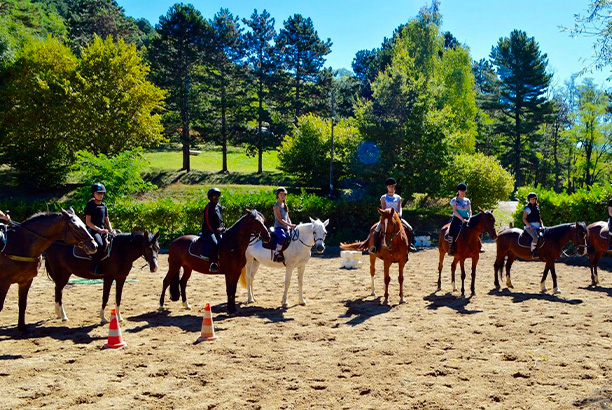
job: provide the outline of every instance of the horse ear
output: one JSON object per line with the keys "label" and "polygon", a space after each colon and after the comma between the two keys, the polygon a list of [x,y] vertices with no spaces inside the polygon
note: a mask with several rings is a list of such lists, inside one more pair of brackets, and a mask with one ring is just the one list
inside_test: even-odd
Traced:
{"label": "horse ear", "polygon": [[485,213],[485,211],[481,208],[479,208],[479,212],[481,213]]}
{"label": "horse ear", "polygon": [[316,221],[311,217],[309,217],[309,218],[312,224],[313,222],[313,225]]}
{"label": "horse ear", "polygon": [[384,213],[382,209],[381,208],[377,208],[378,212],[382,215]]}
{"label": "horse ear", "polygon": [[248,208],[245,208],[245,214],[250,214],[251,212],[252,211]]}
{"label": "horse ear", "polygon": [[69,217],[74,216],[74,211],[72,207],[71,207],[67,210],[61,208],[61,212],[64,216]]}
{"label": "horse ear", "polygon": [[159,230],[153,237],[154,242],[155,241],[158,240],[160,234]]}
{"label": "horse ear", "polygon": [[328,219],[324,221],[323,224],[326,228],[329,222],[329,219]]}

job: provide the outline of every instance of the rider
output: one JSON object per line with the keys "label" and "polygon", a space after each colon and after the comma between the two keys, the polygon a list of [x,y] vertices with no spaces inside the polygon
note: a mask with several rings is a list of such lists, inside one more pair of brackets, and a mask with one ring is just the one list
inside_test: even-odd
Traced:
{"label": "rider", "polygon": [[0,212],[0,219],[2,219],[6,221],[6,222],[10,222],[11,220],[10,216],[7,214],[1,211]]}
{"label": "rider", "polygon": [[[0,224],[0,246],[3,246],[5,239],[6,226],[4,224]],[[8,213],[3,213],[5,212],[0,211],[0,219],[1,219],[7,222],[11,222],[11,219]]]}
{"label": "rider", "polygon": [[215,273],[219,271],[218,261],[219,255],[219,247],[222,237],[222,235],[226,230],[223,223],[222,208],[219,204],[221,192],[218,188],[214,187],[209,189],[207,196],[210,202],[205,206],[204,215],[202,223],[202,232],[201,236],[205,241],[209,241],[211,245],[209,260],[210,261],[209,272],[211,273]]}
{"label": "rider", "polygon": [[[400,217],[402,224],[406,230],[408,235],[409,241],[408,245],[412,253],[418,251],[414,245],[415,243],[413,230],[410,224],[402,218],[402,197],[395,193],[395,190],[397,183],[394,178],[391,177],[386,179],[387,194],[380,196],[381,209],[385,210],[393,207]],[[379,220],[374,232],[374,245],[370,250],[371,253],[375,253],[380,246],[380,236],[381,224]]]}
{"label": "rider", "polygon": [[612,252],[612,200],[611,198],[608,202],[608,250]]}
{"label": "rider", "polygon": [[528,198],[528,202],[523,211],[523,221],[525,225],[524,229],[533,239],[531,243],[531,258],[537,258],[538,256],[537,245],[539,245],[540,239],[540,232],[545,228],[541,218],[540,213],[539,204],[537,200],[537,194],[534,192],[530,192],[527,197]]}
{"label": "rider", "polygon": [[274,223],[274,233],[276,234],[277,240],[276,248],[273,259],[276,262],[283,262],[284,257],[281,251],[288,234],[289,228],[293,229],[297,226],[292,223],[289,216],[289,212],[286,201],[287,190],[283,187],[278,187],[276,190],[276,198],[277,200],[273,207],[275,220]]}
{"label": "rider", "polygon": [[462,225],[470,218],[472,214],[471,203],[469,199],[465,197],[467,186],[464,182],[457,184],[457,192],[455,197],[450,202],[452,208],[453,214],[448,233],[449,250],[447,254],[452,255],[456,252],[456,240],[461,230]]}
{"label": "rider", "polygon": [[109,233],[114,234],[115,232],[112,228],[109,218],[108,210],[104,202],[102,202],[106,192],[105,186],[98,182],[91,186],[92,197],[88,202],[84,211],[87,228],[97,245],[97,252],[92,256],[93,266],[92,274],[97,275],[103,275],[101,268],[100,263],[105,247],[103,236],[105,236]]}

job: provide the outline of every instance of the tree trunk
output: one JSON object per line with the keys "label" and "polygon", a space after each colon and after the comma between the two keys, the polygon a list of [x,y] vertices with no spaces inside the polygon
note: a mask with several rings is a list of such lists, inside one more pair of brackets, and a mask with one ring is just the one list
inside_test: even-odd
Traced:
{"label": "tree trunk", "polygon": [[182,169],[190,173],[190,126],[189,105],[189,101],[188,97],[189,91],[189,78],[188,75],[185,79],[184,88],[184,95],[183,106],[181,110],[182,126],[182,133],[181,140],[183,144],[182,150],[183,152],[183,165]]}
{"label": "tree trunk", "polygon": [[262,128],[263,118],[262,120],[263,114],[263,85],[260,77],[259,91],[258,100],[259,98],[258,119],[258,140],[257,144],[258,152],[258,169],[257,174],[263,174],[263,141]]}
{"label": "tree trunk", "polygon": [[222,122],[221,126],[222,148],[222,162],[223,160],[222,168],[222,172],[228,172],[227,157],[227,140],[226,117],[226,88],[224,83],[221,90],[222,95],[221,96],[221,118]]}
{"label": "tree trunk", "polygon": [[515,113],[515,142],[514,146],[515,152],[515,192],[522,184],[521,161],[521,145],[520,122],[520,107],[517,106]]}

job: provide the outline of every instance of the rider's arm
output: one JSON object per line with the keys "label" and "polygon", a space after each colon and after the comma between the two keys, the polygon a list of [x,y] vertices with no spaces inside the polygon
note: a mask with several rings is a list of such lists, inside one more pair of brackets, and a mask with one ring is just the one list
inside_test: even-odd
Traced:
{"label": "rider's arm", "polygon": [[381,205],[381,209],[385,210],[387,207],[385,198],[384,196],[380,198]]}
{"label": "rider's arm", "polygon": [[608,212],[610,217],[612,217],[612,206],[608,206]]}
{"label": "rider's arm", "polygon": [[91,215],[85,215],[86,222],[85,220],[85,222],[87,227],[98,233],[100,229],[91,222]]}
{"label": "rider's arm", "polygon": [[402,201],[401,197],[398,204],[399,210],[399,212],[398,213],[400,218],[402,218]]}
{"label": "rider's arm", "polygon": [[472,215],[471,200],[468,204],[468,217],[470,218]]}
{"label": "rider's arm", "polygon": [[463,222],[461,223],[465,222],[465,219],[458,213],[457,209],[457,205],[456,203],[452,203],[452,206],[453,214]]}
{"label": "rider's arm", "polygon": [[527,220],[528,213],[525,209],[523,212],[523,219],[522,217],[525,226],[530,227],[530,225],[528,221]]}
{"label": "rider's arm", "polygon": [[113,230],[108,216],[106,216],[105,219],[105,225],[107,228],[109,232],[114,233],[114,230]]}
{"label": "rider's arm", "polygon": [[0,211],[0,219],[2,219],[8,222],[12,221],[11,220],[10,215],[3,213],[5,212]]}

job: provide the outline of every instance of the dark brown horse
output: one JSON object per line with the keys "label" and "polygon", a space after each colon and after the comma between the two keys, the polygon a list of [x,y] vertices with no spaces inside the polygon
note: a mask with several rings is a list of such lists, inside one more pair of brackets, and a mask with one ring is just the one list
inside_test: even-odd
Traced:
{"label": "dark brown horse", "polygon": [[589,265],[591,274],[592,286],[595,286],[599,284],[598,272],[597,272],[599,263],[604,252],[611,253],[608,249],[608,222],[600,221],[591,224],[587,227],[588,233],[587,239],[589,260]]}
{"label": "dark brown horse", "polygon": [[[157,262],[159,247],[158,241],[159,233],[154,235],[147,232],[134,232],[114,235],[108,257],[102,259],[100,263],[104,274],[103,278],[103,285],[102,306],[100,312],[101,323],[106,324],[107,320],[103,314],[108,301],[111,287],[114,279],[116,288],[116,308],[117,320],[122,321],[120,307],[123,287],[134,261],[143,256],[148,263],[151,272],[156,272],[158,267]],[[62,304],[62,297],[63,289],[72,274],[87,279],[101,279],[99,275],[92,275],[93,263],[90,258],[75,255],[74,247],[61,243],[54,243],[46,250],[45,264],[48,275],[55,283],[55,309],[58,319],[68,320]]]}
{"label": "dark brown horse", "polygon": [[[370,268],[372,296],[375,296],[374,283],[376,258],[383,260],[385,289],[384,298],[384,304],[388,304],[388,298],[389,294],[388,289],[390,281],[390,268],[393,263],[398,263],[399,271],[398,275],[400,304],[405,302],[403,291],[403,282],[404,278],[403,273],[404,267],[408,260],[409,252],[409,244],[407,236],[398,213],[392,208],[384,210],[379,208],[381,228],[380,234],[381,242],[380,250],[379,248],[376,253],[370,253]],[[374,244],[374,231],[378,223],[375,223],[370,230],[370,234],[366,240],[349,244],[341,244],[340,248],[344,250],[354,250],[363,251],[371,248]]]}
{"label": "dark brown horse", "polygon": [[77,244],[87,252],[91,254],[95,252],[97,247],[93,239],[88,233],[85,225],[74,212],[71,207],[68,211],[64,210],[60,213],[40,213],[34,215],[20,224],[15,222],[8,228],[6,246],[0,251],[0,312],[3,308],[4,302],[10,285],[16,282],[19,286],[19,309],[18,330],[26,333],[25,314],[28,292],[34,278],[37,274],[41,259],[41,255],[55,240],[62,240],[67,243]]}
{"label": "dark brown horse", "polygon": [[[465,268],[465,261],[468,257],[472,259],[471,285],[471,294],[475,296],[475,286],[476,268],[479,260],[481,245],[480,235],[486,231],[494,241],[497,237],[495,229],[495,219],[491,211],[484,211],[482,210],[471,217],[462,227],[456,242],[456,251],[453,256],[453,260],[451,264],[451,284],[453,291],[457,291],[455,279],[455,274],[457,263],[460,263],[462,284],[461,291],[461,297],[465,297],[464,281],[466,277]],[[445,237],[451,224],[445,224],[440,231],[438,242],[439,256],[439,262],[438,269],[439,273],[437,290],[441,291],[441,274],[445,255],[449,249],[449,245]]]}
{"label": "dark brown horse", "polygon": [[584,255],[587,245],[587,230],[585,222],[577,222],[558,225],[544,229],[541,242],[538,249],[539,258],[531,259],[530,242],[519,243],[519,239],[524,230],[513,228],[501,232],[497,239],[497,255],[494,267],[494,282],[496,290],[500,289],[499,281],[502,277],[505,258],[507,257],[506,266],[506,284],[507,288],[513,288],[510,275],[511,266],[517,257],[526,260],[535,260],[540,259],[546,263],[540,285],[541,292],[547,292],[545,281],[550,270],[555,294],[561,292],[557,284],[557,278],[555,268],[555,262],[561,254],[564,246],[571,241],[577,246],[580,253]]}
{"label": "dark brown horse", "polygon": [[[247,210],[245,215],[240,218],[237,222],[224,233],[219,249],[219,274],[225,274],[228,313],[232,314],[236,313],[235,296],[238,281],[246,265],[246,259],[245,252],[250,242],[252,234],[259,237],[265,242],[270,241],[270,234],[264,223],[264,217],[255,210]],[[182,296],[183,307],[190,309],[186,294],[186,286],[193,270],[209,275],[209,261],[201,258],[190,253],[191,244],[199,238],[195,235],[184,235],[174,240],[170,245],[168,258],[169,270],[163,281],[163,287],[160,299],[160,311],[164,311],[164,299],[166,290],[170,285],[170,296],[172,301],[176,301]],[[179,273],[182,266],[184,274],[179,278]]]}

